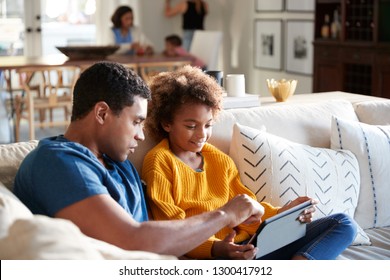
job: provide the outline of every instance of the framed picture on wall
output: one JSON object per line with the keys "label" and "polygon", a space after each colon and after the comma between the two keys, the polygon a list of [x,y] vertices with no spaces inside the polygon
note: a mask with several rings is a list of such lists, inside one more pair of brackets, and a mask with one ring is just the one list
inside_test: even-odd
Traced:
{"label": "framed picture on wall", "polygon": [[254,40],[254,63],[255,67],[276,70],[281,70],[282,66],[282,20],[274,19],[256,19],[255,22],[254,33],[255,31]]}
{"label": "framed picture on wall", "polygon": [[283,6],[283,0],[274,0],[270,1],[264,0],[256,0],[255,3],[255,8],[256,12],[265,12],[278,11],[282,11],[284,7]]}
{"label": "framed picture on wall", "polygon": [[286,0],[286,9],[287,11],[298,12],[313,12],[315,7],[315,0]]}
{"label": "framed picture on wall", "polygon": [[312,74],[313,60],[313,48],[312,43],[314,39],[314,21],[310,20],[286,20],[286,48],[285,52],[286,62],[285,72],[300,73],[298,74],[310,75]]}

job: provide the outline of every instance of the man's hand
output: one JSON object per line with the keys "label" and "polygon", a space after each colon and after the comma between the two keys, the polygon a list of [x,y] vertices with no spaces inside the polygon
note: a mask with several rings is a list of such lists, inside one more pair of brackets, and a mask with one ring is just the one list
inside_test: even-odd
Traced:
{"label": "man's hand", "polygon": [[233,228],[243,223],[249,224],[260,221],[260,220],[264,213],[264,207],[254,200],[247,195],[243,194],[242,195],[238,195],[231,200],[219,209],[225,212],[229,217],[230,222],[228,225],[229,227]]}

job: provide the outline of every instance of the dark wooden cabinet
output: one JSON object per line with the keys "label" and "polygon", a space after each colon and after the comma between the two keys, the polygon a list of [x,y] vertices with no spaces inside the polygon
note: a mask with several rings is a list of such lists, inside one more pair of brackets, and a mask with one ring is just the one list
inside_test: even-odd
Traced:
{"label": "dark wooden cabinet", "polygon": [[[313,92],[320,92],[337,90],[368,95],[390,98],[390,23],[389,19],[390,13],[390,0],[316,0],[315,19],[315,27],[313,79]],[[339,24],[332,24],[334,18],[339,19]],[[328,27],[324,26],[328,19]]]}
{"label": "dark wooden cabinet", "polygon": [[379,92],[384,94],[380,95],[385,97],[390,98],[390,48],[382,48],[384,49],[379,49],[377,52],[373,77],[374,77],[373,86],[374,84],[373,92]]}
{"label": "dark wooden cabinet", "polygon": [[339,62],[340,58],[339,59],[340,53],[339,48],[334,44],[328,44],[324,42],[320,44],[314,43],[314,64],[313,79],[314,83],[313,87],[315,92],[328,91],[339,90],[340,85],[342,85],[342,66]]}

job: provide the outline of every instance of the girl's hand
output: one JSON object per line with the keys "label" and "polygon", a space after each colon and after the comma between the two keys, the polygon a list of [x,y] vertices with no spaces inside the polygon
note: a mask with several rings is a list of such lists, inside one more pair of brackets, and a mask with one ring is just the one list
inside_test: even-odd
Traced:
{"label": "girl's hand", "polygon": [[305,197],[299,197],[283,207],[278,210],[278,213],[280,213],[284,211],[302,203],[308,200],[311,200],[313,205],[309,208],[304,210],[298,218],[301,223],[308,223],[312,222],[313,218],[313,215],[316,210],[315,206],[314,205],[318,203],[318,201],[309,197],[303,196]]}
{"label": "girl's hand", "polygon": [[232,259],[237,259],[250,260],[254,258],[256,254],[256,248],[251,244],[239,245],[234,243],[234,238],[237,232],[233,231],[223,240],[215,241],[213,246],[212,251],[213,256],[217,258]]}

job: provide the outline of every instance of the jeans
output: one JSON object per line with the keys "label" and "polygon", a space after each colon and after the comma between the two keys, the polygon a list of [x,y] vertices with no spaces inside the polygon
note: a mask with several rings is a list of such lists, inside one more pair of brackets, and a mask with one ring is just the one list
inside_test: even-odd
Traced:
{"label": "jeans", "polygon": [[184,49],[188,52],[190,51],[190,49],[191,45],[195,30],[184,30],[183,33],[183,44],[182,44]]}
{"label": "jeans", "polygon": [[310,260],[330,260],[334,259],[346,249],[353,241],[357,232],[357,226],[354,220],[347,215],[342,213],[339,213],[324,217],[307,224],[306,235],[298,240],[275,251],[260,258],[261,259],[270,260],[291,259],[293,256],[298,255],[305,257]]}

